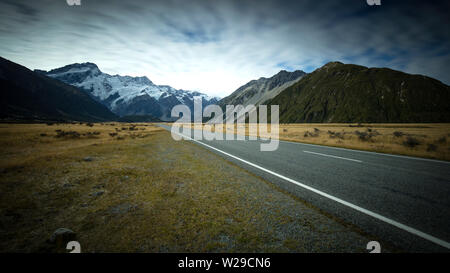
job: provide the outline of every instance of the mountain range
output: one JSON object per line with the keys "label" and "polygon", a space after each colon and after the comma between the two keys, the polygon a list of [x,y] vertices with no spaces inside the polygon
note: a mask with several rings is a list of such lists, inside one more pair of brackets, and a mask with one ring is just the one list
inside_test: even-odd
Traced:
{"label": "mountain range", "polygon": [[161,120],[168,121],[174,120],[178,118],[171,118],[170,112],[175,105],[182,104],[187,105],[193,114],[193,100],[194,96],[198,96],[202,97],[202,104],[205,106],[211,104],[216,104],[220,98],[209,96],[200,92],[177,89],[166,85],[156,85],[146,77],[136,77],[116,75],[110,75],[101,71],[95,63],[76,63],[48,71],[38,70],[35,71],[47,76],[82,89],[94,99],[104,105],[114,113],[120,117],[127,116],[150,115]]}
{"label": "mountain range", "polygon": [[221,100],[198,92],[175,89],[169,86],[153,84],[147,77],[135,77],[104,74],[94,63],[73,64],[49,71],[37,70],[33,71],[0,57],[0,72],[1,100],[0,119],[4,121],[37,121],[56,120],[99,121],[116,120],[125,122],[171,120],[170,113],[173,106],[183,103],[192,109],[194,96],[201,96],[203,105],[218,104],[224,109],[226,105],[262,105],[280,105],[280,123],[308,122],[349,123],[358,122],[378,123],[403,122],[450,122],[450,87],[438,80],[421,75],[414,75],[386,68],[370,68],[358,65],[331,62],[310,73],[300,71],[288,72],[283,70],[271,77],[252,80]]}

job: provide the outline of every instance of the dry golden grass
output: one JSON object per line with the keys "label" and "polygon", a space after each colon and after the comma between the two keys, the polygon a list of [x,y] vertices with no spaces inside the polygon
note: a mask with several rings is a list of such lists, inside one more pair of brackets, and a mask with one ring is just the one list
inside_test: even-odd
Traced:
{"label": "dry golden grass", "polygon": [[[309,123],[307,124],[279,124],[279,139],[289,141],[338,147],[376,152],[420,157],[450,161],[450,124],[356,124],[329,124],[323,123],[315,124]],[[234,126],[228,126],[226,130],[230,133],[236,132],[236,125]],[[224,132],[226,125],[223,125],[223,129],[216,125],[213,130]],[[246,130],[245,134],[249,136],[249,125],[245,124]],[[263,137],[268,137],[268,135],[260,135]],[[268,126],[270,131],[270,123]]]}
{"label": "dry golden grass", "polygon": [[[191,142],[171,140],[170,133],[152,124],[136,124],[135,130],[130,131],[131,124],[109,123],[90,126],[75,124],[62,124],[49,126],[44,124],[0,124],[0,252],[65,252],[65,249],[57,249],[46,241],[57,228],[65,227],[75,231],[83,252],[262,252],[266,251],[287,252],[335,251],[354,252],[365,252],[365,243],[376,238],[370,238],[354,227],[319,211],[306,203]],[[67,132],[74,131],[79,133],[58,138],[56,130]]]}
{"label": "dry golden grass", "polygon": [[[60,124],[56,125],[34,124],[0,124],[0,144],[2,155],[0,159],[0,164],[3,168],[37,160],[62,154],[68,151],[93,145],[110,144],[125,136],[132,137],[145,137],[163,129],[154,125],[137,123],[132,125],[124,123],[110,123],[106,124],[96,124],[92,127],[82,124]],[[75,131],[79,133],[81,137],[65,137],[57,138],[58,133],[55,130],[61,130],[66,132]],[[92,133],[99,132],[99,135],[89,135],[83,136],[82,134]],[[129,128],[135,125],[138,130],[129,131]],[[117,133],[117,136],[111,138],[110,133]],[[126,128],[126,130],[121,129]]]}

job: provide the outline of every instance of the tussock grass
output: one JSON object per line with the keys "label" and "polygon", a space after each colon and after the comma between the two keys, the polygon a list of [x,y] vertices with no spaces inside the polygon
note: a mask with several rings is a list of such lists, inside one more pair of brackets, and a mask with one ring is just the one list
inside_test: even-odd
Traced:
{"label": "tussock grass", "polygon": [[[379,152],[445,160],[450,160],[450,145],[445,141],[446,137],[450,132],[450,124],[360,124],[356,125],[352,124],[280,124],[280,139],[284,140],[354,149]],[[318,128],[320,131],[317,137],[304,137],[306,132],[310,132],[314,128]]]}
{"label": "tussock grass", "polygon": [[[131,132],[128,124],[96,124],[89,126],[82,124],[54,124],[50,126],[43,124],[0,124],[0,194],[0,252],[65,252],[65,249],[56,249],[46,242],[55,229],[64,227],[75,231],[83,252],[315,252],[365,252],[366,243],[371,240],[351,225],[341,223],[304,202],[280,190],[275,186],[247,172],[217,155],[187,141],[173,141],[168,131],[150,124],[134,124]],[[63,132],[77,132],[80,137],[72,138],[56,137],[56,130]],[[87,137],[91,132],[100,132],[95,138]],[[126,130],[115,130],[123,126]]]}

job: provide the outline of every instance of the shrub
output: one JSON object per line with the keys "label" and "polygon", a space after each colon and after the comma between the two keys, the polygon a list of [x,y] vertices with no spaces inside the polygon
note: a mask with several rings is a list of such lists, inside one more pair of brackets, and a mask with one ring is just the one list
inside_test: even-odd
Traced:
{"label": "shrub", "polygon": [[355,134],[359,137],[359,139],[363,141],[367,141],[371,139],[372,135],[367,132],[361,132],[357,130],[356,132],[355,130]]}
{"label": "shrub", "polygon": [[101,133],[97,131],[93,131],[95,132],[89,132],[81,134],[84,136],[90,137],[94,137],[100,135]]}
{"label": "shrub", "polygon": [[405,134],[404,133],[400,131],[397,131],[393,132],[393,135],[396,137],[401,137]]}
{"label": "shrub", "polygon": [[108,134],[112,137],[114,137],[118,135],[118,133],[116,133],[112,132],[114,133],[110,133]]}
{"label": "shrub", "polygon": [[362,141],[373,141],[372,137],[379,135],[381,134],[377,131],[373,129],[368,128],[367,131],[360,132],[359,130],[355,131],[355,133],[359,138]]}
{"label": "shrub", "polygon": [[312,137],[317,137],[320,135],[317,133],[312,133],[308,131],[307,130],[304,134],[304,137],[309,137],[307,136]]}
{"label": "shrub", "polygon": [[329,129],[328,133],[330,136],[330,138],[336,138],[336,137],[340,139],[344,139],[344,137],[343,133],[331,131]]}
{"label": "shrub", "polygon": [[408,147],[413,148],[418,145],[420,144],[419,140],[416,139],[416,138],[409,136],[408,136],[406,140],[406,141],[403,142],[403,146],[404,145]]}
{"label": "shrub", "polygon": [[86,123],[86,126],[93,127],[95,125],[92,123]]}
{"label": "shrub", "polygon": [[447,143],[446,142],[446,136],[444,136],[440,138],[436,141],[441,144]]}
{"label": "shrub", "polygon": [[428,152],[432,152],[437,150],[437,146],[433,144],[428,144],[427,150]]}
{"label": "shrub", "polygon": [[78,132],[74,131],[68,131],[56,130],[57,134],[56,137],[59,138],[63,138],[61,137],[68,138],[79,138],[81,136]]}

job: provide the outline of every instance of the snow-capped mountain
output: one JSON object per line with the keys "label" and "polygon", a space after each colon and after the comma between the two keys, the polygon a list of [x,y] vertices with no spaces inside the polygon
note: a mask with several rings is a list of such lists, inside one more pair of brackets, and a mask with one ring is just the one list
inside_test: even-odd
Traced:
{"label": "snow-capped mountain", "polygon": [[165,121],[174,120],[170,115],[171,108],[179,104],[184,104],[191,108],[193,114],[193,100],[194,96],[201,96],[204,106],[217,103],[221,98],[211,97],[200,92],[183,90],[164,85],[156,85],[146,77],[135,77],[115,75],[111,75],[101,72],[95,63],[76,63],[48,71],[37,70],[39,72],[68,84],[75,86],[87,92],[92,97],[106,106],[114,113],[120,116],[137,115],[151,115]]}

